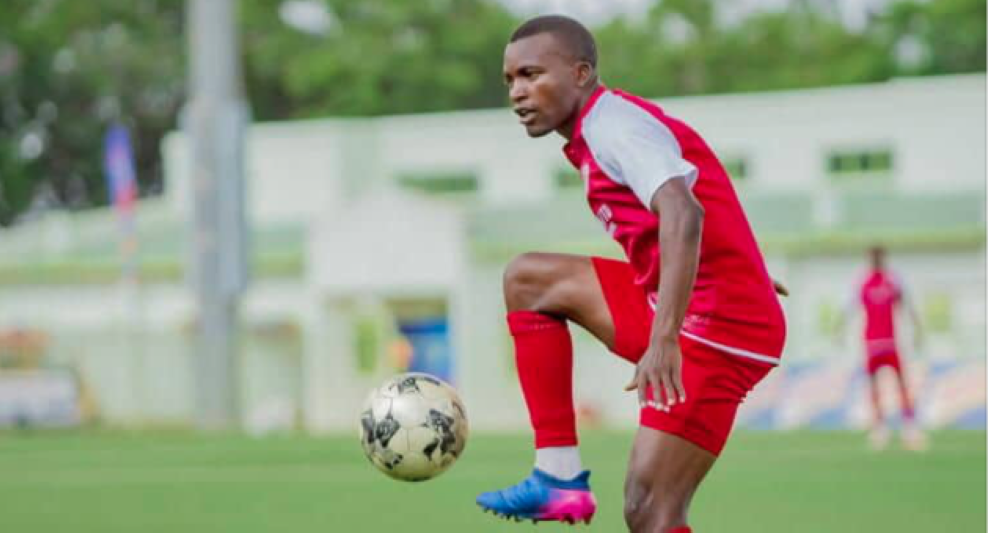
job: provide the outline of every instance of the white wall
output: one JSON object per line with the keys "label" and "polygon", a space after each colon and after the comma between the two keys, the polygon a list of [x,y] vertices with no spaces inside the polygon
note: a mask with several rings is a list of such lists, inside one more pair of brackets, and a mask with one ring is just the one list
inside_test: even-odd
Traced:
{"label": "white wall", "polygon": [[465,242],[461,214],[450,205],[388,192],[384,194],[366,196],[324,215],[311,227],[307,254],[306,281],[313,289],[331,297],[369,292],[405,291],[420,288],[427,290],[447,290],[460,278],[466,259],[464,251]]}
{"label": "white wall", "polygon": [[[249,127],[246,144],[246,171],[247,211],[254,223],[306,222],[326,210],[340,200],[343,184],[341,166],[345,144],[341,138],[349,127],[334,120],[302,121],[275,124],[257,124]],[[188,218],[193,204],[186,137],[181,132],[173,132],[164,141],[165,193],[176,211]]]}
{"label": "white wall", "polygon": [[[195,318],[193,295],[189,289],[179,284],[149,284],[134,292],[118,285],[75,285],[4,287],[0,305],[0,332],[24,327],[47,334],[46,365],[75,369],[87,393],[94,399],[101,420],[112,424],[159,422],[182,423],[192,421],[194,413],[194,381],[197,357],[192,328]],[[244,342],[241,353],[239,382],[245,418],[250,419],[264,406],[279,403],[291,406],[292,413],[302,406],[301,383],[301,354],[294,351],[296,342],[268,342],[257,335],[252,342]],[[251,327],[307,324],[308,301],[305,286],[298,281],[278,280],[257,280],[247,293],[243,307],[243,318]]]}
{"label": "white wall", "polygon": [[900,191],[953,190],[981,190],[985,185],[985,75],[903,79],[880,84],[749,94],[659,100],[665,111],[693,125],[720,154],[746,154],[752,169],[750,186],[786,191],[792,189],[808,191],[825,185],[826,153],[831,149],[889,146],[894,152],[894,183]]}

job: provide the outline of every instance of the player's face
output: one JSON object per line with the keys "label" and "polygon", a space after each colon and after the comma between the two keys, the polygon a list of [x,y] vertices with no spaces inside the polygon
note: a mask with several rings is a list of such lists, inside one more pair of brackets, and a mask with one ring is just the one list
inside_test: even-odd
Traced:
{"label": "player's face", "polygon": [[515,41],[506,47],[504,59],[504,77],[514,111],[530,137],[541,137],[558,128],[562,134],[568,127],[571,132],[573,119],[583,86],[580,82],[579,66],[562,51],[563,46],[558,39],[547,32]]}
{"label": "player's face", "polygon": [[881,248],[878,248],[871,250],[870,255],[872,268],[877,269],[883,268],[884,264],[884,252]]}

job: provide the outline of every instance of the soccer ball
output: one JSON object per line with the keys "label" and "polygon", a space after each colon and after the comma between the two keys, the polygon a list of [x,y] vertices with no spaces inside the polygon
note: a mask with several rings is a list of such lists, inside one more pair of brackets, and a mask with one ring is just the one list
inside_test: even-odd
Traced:
{"label": "soccer ball", "polygon": [[456,391],[446,383],[431,375],[419,373],[407,373],[390,378],[371,393],[365,402],[360,419],[360,439],[365,454],[373,465],[388,476],[398,480],[415,482],[431,479],[448,469],[462,453],[468,434],[468,424],[465,409]]}

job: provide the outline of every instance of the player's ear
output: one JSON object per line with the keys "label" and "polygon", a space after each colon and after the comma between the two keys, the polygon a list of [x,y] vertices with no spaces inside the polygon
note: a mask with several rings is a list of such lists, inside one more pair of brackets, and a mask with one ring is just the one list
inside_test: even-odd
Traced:
{"label": "player's ear", "polygon": [[597,74],[592,65],[584,61],[581,61],[576,64],[576,85],[579,87],[585,87],[590,84],[591,80],[596,77]]}

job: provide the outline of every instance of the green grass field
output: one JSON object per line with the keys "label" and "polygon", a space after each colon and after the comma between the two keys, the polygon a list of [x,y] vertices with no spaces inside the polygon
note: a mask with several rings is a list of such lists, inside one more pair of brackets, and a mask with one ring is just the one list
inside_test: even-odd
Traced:
{"label": "green grass field", "polygon": [[[54,433],[0,433],[0,532],[185,532],[310,532],[421,533],[535,531],[568,530],[566,526],[505,523],[479,511],[472,501],[476,493],[518,480],[531,465],[530,438],[518,435],[474,435],[464,457],[440,479],[416,485],[390,481],[367,464],[353,438],[205,436],[187,433],[58,432]],[[934,433],[931,451],[917,455],[894,450],[877,455],[867,452],[862,435],[847,433],[770,433],[738,432],[693,505],[691,522],[697,532],[782,533],[980,532],[986,529],[986,463],[985,432]],[[623,532],[621,487],[630,439],[629,433],[600,432],[583,434],[585,460],[592,469],[600,509],[588,532]]]}

